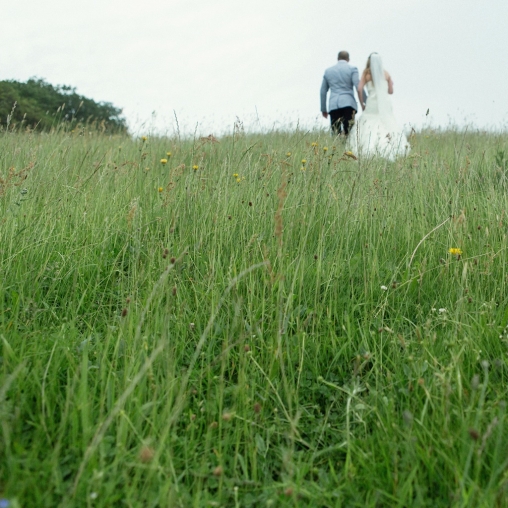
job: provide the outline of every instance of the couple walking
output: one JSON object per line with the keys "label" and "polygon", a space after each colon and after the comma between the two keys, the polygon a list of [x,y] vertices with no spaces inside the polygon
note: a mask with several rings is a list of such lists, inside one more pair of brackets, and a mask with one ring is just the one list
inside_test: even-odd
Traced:
{"label": "couple walking", "polygon": [[[343,130],[348,139],[348,146],[354,153],[366,156],[378,155],[393,160],[398,156],[406,154],[409,147],[407,139],[402,129],[398,126],[393,113],[389,95],[393,93],[393,82],[388,72],[384,70],[381,58],[377,53],[373,53],[369,56],[366,67],[360,79],[357,67],[349,65],[349,53],[345,51],[340,51],[337,64],[325,70],[321,90],[321,111],[324,118],[330,117],[332,132],[338,135]],[[354,121],[358,108],[354,93],[356,89],[363,113],[358,121]],[[329,105],[328,110],[326,106],[327,93],[330,89]]]}

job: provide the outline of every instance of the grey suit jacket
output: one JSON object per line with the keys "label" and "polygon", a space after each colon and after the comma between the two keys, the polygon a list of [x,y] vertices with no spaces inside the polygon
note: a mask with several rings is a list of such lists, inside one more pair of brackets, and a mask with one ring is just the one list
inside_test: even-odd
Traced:
{"label": "grey suit jacket", "polygon": [[[325,70],[321,88],[321,112],[327,112],[349,106],[358,111],[357,103],[354,94],[354,88],[358,88],[359,78],[358,68],[353,66],[344,60],[339,60],[337,64]],[[328,90],[330,90],[329,106],[327,110],[326,103],[326,98]]]}

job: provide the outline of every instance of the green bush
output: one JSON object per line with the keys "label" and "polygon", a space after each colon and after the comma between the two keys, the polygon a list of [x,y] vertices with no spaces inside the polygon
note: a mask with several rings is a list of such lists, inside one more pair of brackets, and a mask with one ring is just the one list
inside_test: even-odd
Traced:
{"label": "green bush", "polygon": [[63,125],[73,128],[85,124],[93,124],[99,129],[109,132],[127,132],[126,120],[121,117],[122,110],[107,102],[97,102],[76,93],[76,89],[68,86],[53,86],[42,79],[32,78],[25,83],[12,80],[0,81],[0,127],[14,129],[25,126],[31,129],[37,129],[47,131]]}

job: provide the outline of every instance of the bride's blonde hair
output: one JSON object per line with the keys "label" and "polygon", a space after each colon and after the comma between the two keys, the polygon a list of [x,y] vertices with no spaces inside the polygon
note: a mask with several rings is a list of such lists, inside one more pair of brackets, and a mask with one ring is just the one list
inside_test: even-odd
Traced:
{"label": "bride's blonde hair", "polygon": [[371,56],[378,53],[374,52],[370,54],[367,61],[366,66],[363,72],[365,79],[370,78],[372,81],[372,77],[370,67]]}

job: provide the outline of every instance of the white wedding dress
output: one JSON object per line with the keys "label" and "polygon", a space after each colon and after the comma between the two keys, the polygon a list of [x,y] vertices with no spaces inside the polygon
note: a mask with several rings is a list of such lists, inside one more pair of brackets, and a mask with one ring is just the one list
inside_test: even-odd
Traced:
{"label": "white wedding dress", "polygon": [[379,56],[376,60],[372,54],[371,61],[371,70],[373,79],[366,84],[368,95],[366,107],[362,115],[355,123],[349,134],[349,147],[352,152],[360,157],[380,156],[392,160],[409,153],[409,145],[406,135],[396,122],[388,92],[388,83],[384,76],[384,72]]}

